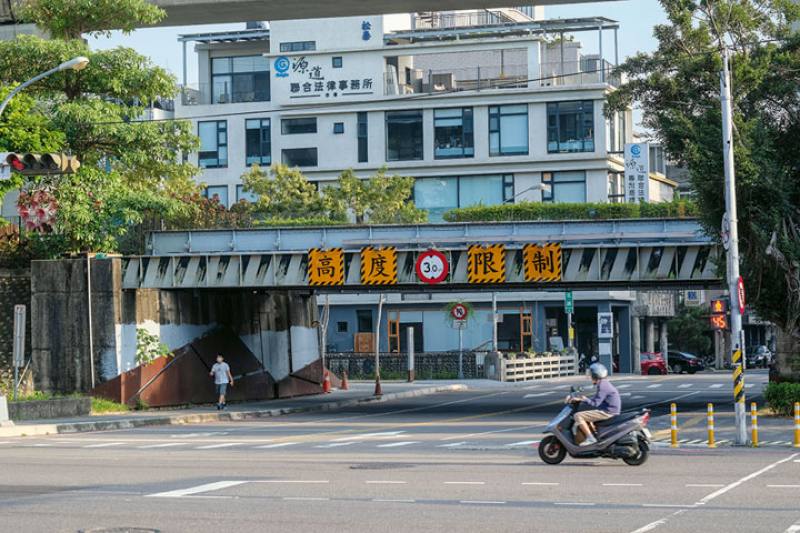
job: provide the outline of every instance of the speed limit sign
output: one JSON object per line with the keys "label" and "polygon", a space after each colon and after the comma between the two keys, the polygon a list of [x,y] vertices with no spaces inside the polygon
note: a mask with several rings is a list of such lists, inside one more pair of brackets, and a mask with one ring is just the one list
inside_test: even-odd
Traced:
{"label": "speed limit sign", "polygon": [[415,267],[418,279],[424,283],[433,284],[437,284],[445,280],[449,273],[449,264],[446,256],[441,251],[430,249],[419,255]]}

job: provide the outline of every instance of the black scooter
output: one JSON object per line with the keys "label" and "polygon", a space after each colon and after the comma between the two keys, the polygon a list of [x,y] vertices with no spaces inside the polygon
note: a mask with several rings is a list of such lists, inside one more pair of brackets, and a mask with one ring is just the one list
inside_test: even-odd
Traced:
{"label": "black scooter", "polygon": [[573,458],[583,459],[603,457],[623,460],[627,465],[636,466],[644,464],[649,456],[651,434],[647,428],[651,413],[647,408],[637,412],[623,413],[606,420],[595,423],[597,443],[580,447],[574,440],[574,416],[580,405],[581,390],[573,387],[564,408],[548,425],[545,432],[550,434],[541,441],[538,448],[539,456],[545,463],[554,465],[562,462],[568,453]]}

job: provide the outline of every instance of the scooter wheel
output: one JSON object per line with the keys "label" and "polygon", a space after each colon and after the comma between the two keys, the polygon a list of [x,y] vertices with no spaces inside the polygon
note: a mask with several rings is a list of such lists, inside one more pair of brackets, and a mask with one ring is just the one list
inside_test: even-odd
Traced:
{"label": "scooter wheel", "polygon": [[627,465],[634,466],[639,466],[643,464],[647,461],[649,455],[649,451],[647,447],[639,445],[639,454],[632,457],[624,457],[623,460]]}
{"label": "scooter wheel", "polygon": [[565,447],[553,436],[548,436],[540,442],[538,449],[539,456],[545,463],[553,465],[561,463],[564,459],[567,452]]}

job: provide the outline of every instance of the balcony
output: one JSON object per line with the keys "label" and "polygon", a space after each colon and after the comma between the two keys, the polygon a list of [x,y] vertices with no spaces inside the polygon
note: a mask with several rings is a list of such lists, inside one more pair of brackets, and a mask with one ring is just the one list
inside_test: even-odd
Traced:
{"label": "balcony", "polygon": [[416,14],[412,26],[416,29],[446,29],[510,24],[533,21],[530,17],[515,9],[487,9],[457,12],[428,12]]}
{"label": "balcony", "polygon": [[180,87],[181,102],[183,106],[209,105],[238,103],[266,102],[270,101],[270,91],[269,86],[255,88],[251,85],[243,87],[231,87],[227,84],[221,84],[202,83],[186,85]]}

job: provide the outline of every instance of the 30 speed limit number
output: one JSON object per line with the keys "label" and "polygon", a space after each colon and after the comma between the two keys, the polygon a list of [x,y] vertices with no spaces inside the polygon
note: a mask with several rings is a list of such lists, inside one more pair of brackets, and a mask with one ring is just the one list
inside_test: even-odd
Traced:
{"label": "30 speed limit number", "polygon": [[420,254],[416,263],[416,271],[418,279],[425,283],[432,284],[436,284],[445,280],[449,273],[449,264],[446,256],[441,252],[431,249]]}

